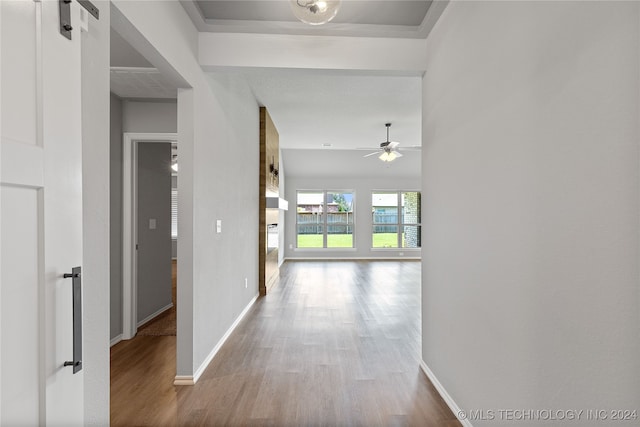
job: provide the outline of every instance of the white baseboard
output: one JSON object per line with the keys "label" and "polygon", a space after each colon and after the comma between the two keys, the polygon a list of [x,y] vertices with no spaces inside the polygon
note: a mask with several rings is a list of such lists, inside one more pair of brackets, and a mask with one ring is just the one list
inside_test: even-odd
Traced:
{"label": "white baseboard", "polygon": [[423,371],[429,379],[438,392],[442,398],[459,421],[464,427],[473,427],[470,421],[464,417],[460,417],[460,414],[464,413],[436,377],[434,373],[430,369],[422,359],[420,362],[420,366]]}
{"label": "white baseboard", "polygon": [[246,315],[260,295],[256,294],[243,310],[216,345],[197,370],[193,376],[176,375],[174,382],[174,385],[194,385],[198,380],[212,360],[231,334]]}
{"label": "white baseboard", "polygon": [[138,328],[143,325],[154,319],[156,317],[173,307],[173,303],[171,303],[164,307],[163,307],[145,318],[138,322],[137,325]]}
{"label": "white baseboard", "polygon": [[123,334],[120,334],[115,337],[111,339],[110,343],[110,347],[111,347],[123,340]]}
{"label": "white baseboard", "polygon": [[191,386],[195,384],[194,377],[192,376],[182,376],[176,375],[174,381],[174,385],[179,386]]}

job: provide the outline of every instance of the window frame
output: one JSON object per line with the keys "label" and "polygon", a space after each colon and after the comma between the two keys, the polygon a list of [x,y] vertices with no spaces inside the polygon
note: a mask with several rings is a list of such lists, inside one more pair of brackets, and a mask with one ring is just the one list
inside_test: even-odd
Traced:
{"label": "window frame", "polygon": [[[298,189],[296,192],[296,201],[295,205],[296,209],[295,232],[295,250],[307,251],[312,250],[343,250],[350,251],[356,249],[356,194],[355,190],[348,189],[344,190],[327,189],[323,190],[313,189]],[[299,247],[299,225],[305,225],[298,222],[299,218],[298,214],[299,198],[299,193],[322,193],[322,224],[322,235],[323,247]],[[328,223],[329,213],[327,206],[327,195],[336,193],[342,194],[347,193],[352,195],[351,206],[351,212],[352,222]],[[328,247],[328,225],[337,226],[351,227],[352,246],[348,247]]]}
{"label": "window frame", "polygon": [[[413,226],[418,227],[421,234],[421,206],[420,209],[420,213],[419,222],[414,223],[405,221],[405,217],[402,210],[403,206],[402,201],[403,194],[408,193],[418,193],[421,201],[421,190],[371,190],[371,198],[370,196],[372,214],[371,221],[371,250],[421,250],[421,244],[417,247],[409,247],[403,246],[403,242],[404,226]],[[376,223],[374,219],[374,211],[373,196],[376,194],[396,194],[396,217],[397,219],[395,223]],[[396,247],[374,247],[374,230],[376,226],[385,226],[383,225],[396,226]]]}
{"label": "window frame", "polygon": [[172,188],[171,191],[171,240],[177,240],[178,236],[178,222],[177,218],[178,210],[178,192],[177,188]]}

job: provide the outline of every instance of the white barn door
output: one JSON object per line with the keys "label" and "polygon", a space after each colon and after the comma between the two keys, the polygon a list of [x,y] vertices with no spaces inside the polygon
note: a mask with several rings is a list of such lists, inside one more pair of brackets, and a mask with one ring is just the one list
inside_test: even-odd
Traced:
{"label": "white barn door", "polygon": [[73,359],[72,280],[62,276],[82,264],[81,97],[80,15],[78,2],[71,2],[72,41],[59,33],[59,2],[49,0],[0,0],[0,96],[0,224],[0,425],[60,425],[71,426],[83,424],[83,370],[73,374],[73,368],[63,364]]}

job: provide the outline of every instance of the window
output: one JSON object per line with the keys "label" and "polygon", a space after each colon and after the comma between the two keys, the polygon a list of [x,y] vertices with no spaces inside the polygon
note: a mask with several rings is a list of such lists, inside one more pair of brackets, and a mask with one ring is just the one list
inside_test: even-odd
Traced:
{"label": "window", "polygon": [[178,205],[177,196],[177,189],[172,189],[171,192],[171,239],[177,239],[177,214],[178,208],[177,210]]}
{"label": "window", "polygon": [[372,192],[372,248],[421,248],[421,197],[420,192],[413,192],[396,191],[392,192]]}
{"label": "window", "polygon": [[173,240],[177,240],[178,234],[178,200],[177,179],[178,165],[177,160],[178,155],[177,151],[178,147],[176,142],[172,142],[171,145],[171,237]]}
{"label": "window", "polygon": [[354,244],[353,235],[354,225],[353,200],[354,202],[353,192],[329,191],[297,191],[297,212],[296,216],[297,248],[353,248]]}

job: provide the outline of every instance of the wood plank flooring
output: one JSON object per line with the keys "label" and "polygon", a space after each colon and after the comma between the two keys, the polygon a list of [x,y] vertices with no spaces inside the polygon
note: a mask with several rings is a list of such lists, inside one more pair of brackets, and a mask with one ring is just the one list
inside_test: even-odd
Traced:
{"label": "wood plank flooring", "polygon": [[176,319],[177,315],[176,309],[177,307],[177,260],[173,259],[172,262],[172,302],[173,306],[169,309],[155,318],[138,328],[137,336],[155,336],[176,335],[177,329]]}
{"label": "wood plank flooring", "polygon": [[284,263],[279,282],[266,297],[260,298],[221,349],[195,386],[172,386],[175,370],[175,337],[139,337],[113,346],[111,356],[111,423],[115,426],[171,425],[196,426],[461,426],[419,367],[420,353],[420,263],[387,261],[331,262],[297,262]]}

